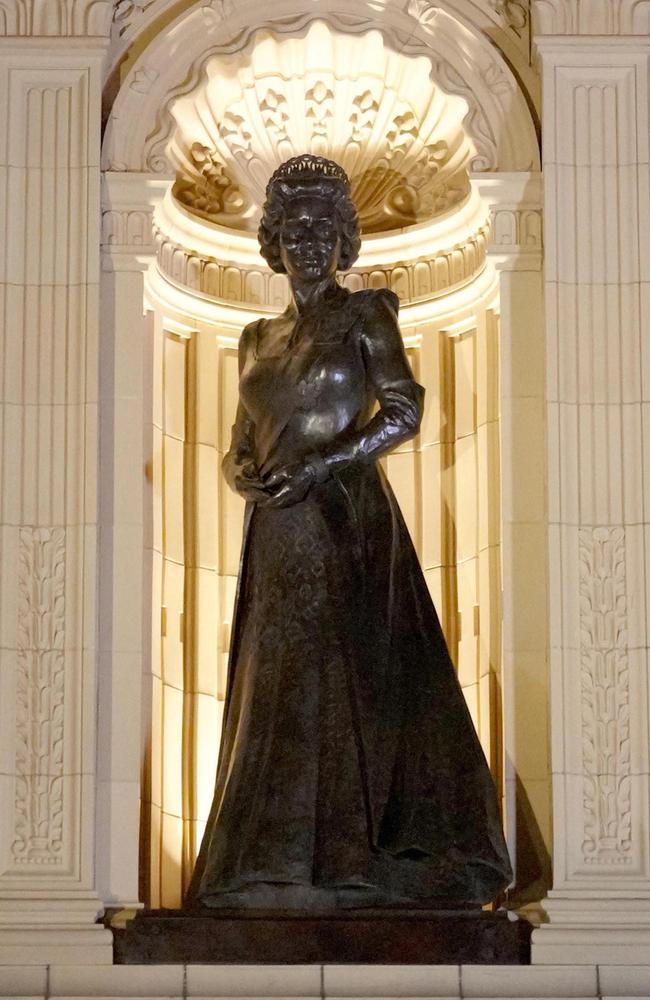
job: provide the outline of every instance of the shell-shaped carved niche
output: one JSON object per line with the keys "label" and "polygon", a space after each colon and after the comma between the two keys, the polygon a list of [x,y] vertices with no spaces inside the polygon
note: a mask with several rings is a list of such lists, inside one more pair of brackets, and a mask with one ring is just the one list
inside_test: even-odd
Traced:
{"label": "shell-shaped carved niche", "polygon": [[175,102],[171,110],[177,126],[167,151],[178,172],[174,195],[194,214],[234,228],[254,230],[260,215],[268,179],[278,165],[291,156],[308,152],[334,159],[347,170],[364,233],[388,231],[430,219],[449,210],[466,196],[468,188],[467,166],[475,150],[461,126],[468,107],[462,98],[446,94],[431,78],[431,62],[424,57],[403,55],[388,47],[378,30],[359,35],[345,35],[316,20],[303,37],[280,38],[268,31],[260,32],[245,54],[208,60],[198,86]]}

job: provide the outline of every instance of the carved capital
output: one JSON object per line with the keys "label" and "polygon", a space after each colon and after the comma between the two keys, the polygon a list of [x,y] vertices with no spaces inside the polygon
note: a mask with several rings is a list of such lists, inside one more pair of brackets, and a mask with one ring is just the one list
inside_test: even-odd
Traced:
{"label": "carved capital", "polygon": [[131,253],[136,252],[153,253],[154,249],[152,231],[153,208],[143,209],[121,209],[105,211],[102,216],[102,250],[114,253],[124,252]]}
{"label": "carved capital", "polygon": [[537,38],[544,35],[593,36],[612,35],[647,34],[650,29],[650,3],[646,0],[532,0],[533,32]]}
{"label": "carved capital", "polygon": [[92,37],[109,35],[113,13],[113,0],[0,0],[0,36],[13,36],[26,37],[33,36]]}
{"label": "carved capital", "polygon": [[540,252],[542,248],[542,213],[540,209],[526,208],[521,209],[509,208],[493,208],[491,215],[491,224],[492,234],[491,249],[498,252],[507,253],[523,253]]}

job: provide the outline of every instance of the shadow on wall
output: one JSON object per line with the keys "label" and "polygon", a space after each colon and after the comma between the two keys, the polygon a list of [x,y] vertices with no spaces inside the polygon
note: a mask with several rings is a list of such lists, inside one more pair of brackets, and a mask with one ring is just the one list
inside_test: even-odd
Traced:
{"label": "shadow on wall", "polygon": [[552,885],[552,861],[524,786],[518,776],[516,782],[516,823],[517,869],[515,886],[508,893],[508,903],[510,908],[518,907],[544,899]]}

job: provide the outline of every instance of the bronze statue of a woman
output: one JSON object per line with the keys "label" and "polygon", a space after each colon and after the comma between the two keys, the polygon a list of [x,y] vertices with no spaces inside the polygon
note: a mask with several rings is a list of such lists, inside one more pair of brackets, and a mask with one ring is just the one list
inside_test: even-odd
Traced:
{"label": "bronze statue of a woman", "polygon": [[213,804],[188,897],[205,905],[304,908],[392,905],[452,901],[478,904],[493,900],[512,878],[494,786],[469,715],[417,557],[394,495],[376,460],[418,432],[425,392],[414,380],[398,330],[398,296],[386,289],[349,292],[337,283],[336,273],[353,265],[360,248],[358,219],[344,170],[331,160],[307,155],[288,160],[271,176],[259,234],[261,251],[273,270],[288,274],[294,299],[282,316],[253,322],[244,329],[239,344],[240,396],[231,447],[222,464],[229,485],[248,501],[222,737]]}

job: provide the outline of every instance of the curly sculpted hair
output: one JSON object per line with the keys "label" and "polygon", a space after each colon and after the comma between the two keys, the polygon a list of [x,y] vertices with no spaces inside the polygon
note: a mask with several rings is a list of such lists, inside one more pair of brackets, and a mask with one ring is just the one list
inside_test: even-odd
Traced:
{"label": "curly sculpted hair", "polygon": [[266,200],[258,233],[261,253],[273,271],[283,273],[285,269],[280,257],[280,237],[287,201],[297,196],[309,195],[331,201],[341,240],[339,270],[348,270],[358,258],[361,243],[358,213],[351,197],[349,179],[344,170],[332,160],[309,154],[286,160],[273,174],[266,188]]}

